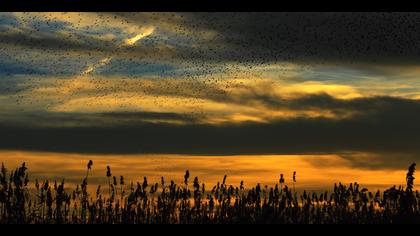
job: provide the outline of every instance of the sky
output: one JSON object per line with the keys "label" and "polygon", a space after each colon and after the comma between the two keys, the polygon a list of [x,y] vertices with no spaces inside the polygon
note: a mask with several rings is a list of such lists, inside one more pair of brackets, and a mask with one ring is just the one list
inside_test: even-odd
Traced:
{"label": "sky", "polygon": [[352,168],[403,170],[412,162],[420,159],[420,77],[420,13],[172,13],[168,12],[124,13],[2,13],[0,17],[0,151],[10,151],[106,155],[158,154],[214,156],[253,155],[255,159],[260,155],[338,155]]}

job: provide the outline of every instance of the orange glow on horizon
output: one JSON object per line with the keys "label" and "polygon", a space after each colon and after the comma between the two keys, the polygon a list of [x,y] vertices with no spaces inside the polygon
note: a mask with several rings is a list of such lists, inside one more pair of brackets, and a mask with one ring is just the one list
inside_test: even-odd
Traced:
{"label": "orange glow on horizon", "polygon": [[394,185],[405,185],[405,178],[406,170],[376,170],[360,169],[352,167],[349,162],[337,155],[267,155],[255,156],[251,155],[231,156],[197,156],[175,155],[96,155],[9,151],[0,151],[0,159],[9,170],[18,167],[22,162],[26,162],[32,184],[36,179],[41,180],[47,179],[51,181],[65,179],[68,187],[80,184],[86,173],[86,165],[89,160],[93,160],[94,164],[90,178],[91,189],[99,184],[105,184],[107,180],[105,176],[106,166],[110,165],[113,175],[117,176],[124,175],[126,183],[135,182],[142,182],[145,175],[151,183],[160,181],[162,175],[167,181],[174,180],[178,183],[182,182],[184,173],[188,169],[193,177],[198,176],[200,181],[208,186],[212,186],[218,182],[222,181],[224,174],[228,176],[227,181],[228,185],[239,186],[241,180],[245,182],[245,187],[251,187],[257,184],[273,186],[278,183],[280,173],[285,174],[286,184],[292,185],[292,172],[297,171],[297,179],[296,188],[312,191],[318,191],[331,190],[334,184],[340,182],[346,184],[357,182],[371,191],[388,188]]}

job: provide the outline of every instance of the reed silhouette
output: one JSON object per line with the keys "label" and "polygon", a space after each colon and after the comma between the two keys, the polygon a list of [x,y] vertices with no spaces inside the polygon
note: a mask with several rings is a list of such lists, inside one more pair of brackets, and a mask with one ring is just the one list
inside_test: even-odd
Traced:
{"label": "reed silhouette", "polygon": [[[5,224],[165,224],[217,224],[252,223],[313,224],[326,224],[349,223],[359,224],[408,223],[420,223],[419,193],[414,187],[415,162],[408,169],[405,187],[392,187],[383,191],[370,192],[367,188],[363,188],[356,182],[345,185],[341,183],[334,184],[332,192],[310,193],[305,190],[299,194],[295,191],[296,171],[292,177],[292,188],[288,187],[283,174],[280,174],[279,183],[272,187],[257,185],[246,190],[242,180],[239,187],[227,184],[227,175],[208,192],[204,183],[200,183],[199,178],[195,177],[191,185],[189,185],[190,172],[186,170],[183,183],[178,186],[172,179],[168,184],[162,176],[160,183],[149,184],[145,176],[143,182],[132,183],[125,188],[124,176],[120,176],[118,184],[116,177],[111,175],[111,167],[107,166],[106,175],[108,182],[108,195],[103,195],[101,185],[96,187],[96,194],[92,195],[87,191],[89,174],[94,162],[89,161],[86,174],[81,185],[70,191],[66,191],[63,179],[59,184],[55,181],[53,185],[46,181],[41,183],[35,179],[34,188],[30,188],[26,164],[10,172],[2,165],[0,173],[0,223]],[[120,191],[116,191],[119,183]]]}

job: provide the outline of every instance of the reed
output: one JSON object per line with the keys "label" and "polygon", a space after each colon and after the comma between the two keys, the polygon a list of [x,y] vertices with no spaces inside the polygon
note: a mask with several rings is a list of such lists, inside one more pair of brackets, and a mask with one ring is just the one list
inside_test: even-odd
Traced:
{"label": "reed", "polygon": [[[5,224],[171,224],[223,224],[242,223],[319,224],[353,223],[357,224],[388,223],[420,223],[420,195],[414,188],[415,163],[409,166],[406,178],[406,186],[392,187],[383,191],[378,190],[372,192],[355,182],[348,185],[336,183],[331,191],[314,193],[304,190],[300,193],[295,192],[296,172],[292,174],[292,188],[289,188],[283,174],[280,175],[279,183],[272,187],[258,185],[246,189],[242,180],[239,186],[230,185],[226,174],[221,181],[211,188],[206,188],[205,183],[200,183],[198,176],[194,177],[193,183],[189,185],[190,171],[186,171],[183,182],[178,186],[172,179],[168,185],[162,176],[160,183],[149,183],[146,176],[142,183],[135,183],[125,186],[124,176],[120,176],[119,181],[111,173],[111,168],[107,166],[106,175],[108,182],[108,196],[102,196],[101,185],[97,186],[95,196],[91,196],[87,189],[93,162],[89,160],[86,173],[81,185],[77,185],[74,191],[65,190],[65,180],[52,184],[48,181],[30,183],[25,162],[18,168],[9,172],[2,163],[0,174],[0,223]],[[119,195],[117,189],[118,183],[120,188]]]}

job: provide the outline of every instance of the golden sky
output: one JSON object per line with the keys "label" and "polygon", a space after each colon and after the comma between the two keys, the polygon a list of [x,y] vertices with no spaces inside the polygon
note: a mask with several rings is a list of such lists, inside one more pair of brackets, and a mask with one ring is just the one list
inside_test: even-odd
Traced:
{"label": "golden sky", "polygon": [[198,176],[199,180],[207,184],[207,188],[211,189],[215,185],[223,180],[224,175],[227,175],[227,184],[237,186],[243,181],[246,188],[251,188],[258,184],[272,186],[279,183],[280,174],[284,174],[285,182],[288,186],[293,186],[292,177],[293,171],[297,171],[295,188],[310,191],[332,190],[334,183],[342,183],[347,185],[355,181],[372,191],[405,184],[405,170],[379,170],[357,169],[351,168],[351,163],[337,155],[266,155],[254,156],[250,155],[230,156],[196,156],[172,155],[91,155],[30,152],[2,151],[0,155],[1,159],[10,170],[19,166],[21,160],[25,160],[33,183],[36,178],[40,181],[47,180],[51,181],[64,179],[69,188],[81,183],[86,173],[86,167],[88,160],[93,160],[93,169],[89,177],[92,190],[96,190],[97,185],[107,183],[106,172],[106,166],[110,165],[112,174],[118,177],[123,175],[128,187],[131,182],[142,182],[145,175],[150,183],[160,182],[162,175],[169,183],[171,179],[178,183],[182,183],[186,169],[190,171],[192,178]]}
{"label": "golden sky", "polygon": [[[412,13],[140,13],[15,13],[0,13],[0,119],[2,160],[12,160],[6,156],[23,155],[34,161],[41,152],[52,160],[57,159],[73,160],[74,155],[83,160],[89,155],[104,155],[121,163],[131,159],[125,155],[138,155],[139,161],[150,160],[143,155],[170,155],[175,163],[184,163],[181,159],[198,160],[213,169],[219,168],[208,164],[225,156],[239,165],[253,161],[255,170],[279,161],[279,167],[289,162],[310,173],[302,179],[309,186],[318,181],[322,183],[333,179],[321,179],[304,159],[324,161],[340,159],[340,173],[329,173],[345,178],[357,177],[369,184],[381,184],[387,182],[386,171],[403,170],[418,159],[419,146],[420,86],[418,55],[420,31],[411,30],[420,19],[420,14]],[[280,171],[295,168],[291,166],[267,170],[267,177]],[[381,179],[372,179],[366,170],[385,169],[377,174]],[[346,175],[350,171],[361,176]],[[396,24],[388,25],[389,19]]]}

